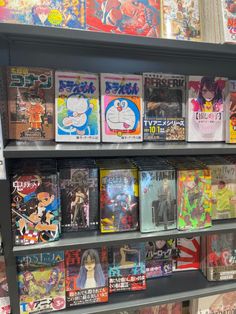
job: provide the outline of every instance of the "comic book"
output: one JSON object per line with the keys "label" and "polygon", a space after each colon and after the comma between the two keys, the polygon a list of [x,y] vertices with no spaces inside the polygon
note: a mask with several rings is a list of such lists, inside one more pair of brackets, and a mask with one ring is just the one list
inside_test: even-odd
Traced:
{"label": "comic book", "polygon": [[207,142],[224,141],[225,137],[224,130],[225,126],[224,119],[224,115],[225,107],[228,95],[228,79],[221,77],[192,76],[189,76],[187,87],[187,141],[192,142]]}
{"label": "comic book", "polygon": [[108,257],[107,248],[103,247],[98,249],[91,249],[73,250],[65,251],[66,279],[66,306],[69,307],[86,304],[108,302]]}
{"label": "comic book", "polygon": [[138,178],[137,169],[133,168],[127,169],[119,169],[119,166],[113,169],[100,169],[100,224],[101,232],[104,233],[119,232],[137,230],[138,228]]}
{"label": "comic book", "polygon": [[6,272],[5,261],[4,256],[0,255],[0,313],[3,314],[9,314],[11,313],[10,302],[8,292],[8,285],[6,276]]}
{"label": "comic book", "polygon": [[6,179],[5,159],[3,155],[3,153],[4,145],[8,138],[8,128],[7,109],[7,105],[6,84],[6,75],[5,68],[1,67],[0,68],[0,179],[2,180]]}
{"label": "comic book", "polygon": [[71,231],[88,230],[98,229],[98,170],[95,166],[91,167],[84,165],[84,167],[76,164],[74,166],[67,168],[62,168],[59,173],[60,181],[61,209],[62,207],[62,231],[67,232]]}
{"label": "comic book", "polygon": [[31,141],[38,140],[50,140],[54,139],[54,73],[51,69],[38,68],[16,67],[8,67],[8,105],[9,127],[9,138],[17,140],[27,140]]}
{"label": "comic book", "polygon": [[129,245],[125,244],[121,246],[116,246],[112,247],[109,251],[109,268],[108,272],[109,276],[109,293],[112,293],[122,291],[131,291],[146,290],[146,277],[145,254],[145,244],[143,243]]}
{"label": "comic book", "polygon": [[234,233],[218,233],[220,234],[207,235],[207,258],[206,263],[207,279],[210,281],[219,281],[236,279],[236,242]]}
{"label": "comic book", "polygon": [[236,142],[236,80],[230,80],[229,83],[229,101],[226,102],[226,107],[225,111],[226,111],[225,117],[226,129],[226,137],[225,139],[226,143],[235,144]]}
{"label": "comic book", "polygon": [[35,254],[31,255],[17,257],[18,279],[20,306],[20,313],[25,314],[45,312],[54,311],[58,311],[65,308],[66,303],[65,296],[65,277],[64,254],[63,250],[57,252]]}
{"label": "comic book", "polygon": [[0,22],[18,24],[37,25],[39,26],[56,27],[78,29],[86,29],[85,8],[85,1],[83,0],[67,1],[69,0],[58,0],[54,1],[50,0],[12,0],[10,1],[2,1],[1,6]]}
{"label": "comic book", "polygon": [[137,310],[136,314],[182,314],[182,303],[180,302],[178,303],[172,303],[159,305],[155,306],[147,307]]}
{"label": "comic book", "polygon": [[234,0],[220,0],[221,2],[221,9],[220,7],[218,8],[222,10],[221,11],[223,22],[221,26],[223,28],[224,38],[224,42],[229,43],[235,43],[236,41],[236,4]]}
{"label": "comic book", "polygon": [[102,126],[102,142],[141,142],[143,139],[143,125],[142,116],[143,112],[142,87],[142,76],[138,75],[108,74],[101,74],[101,112],[102,116],[101,120]]}
{"label": "comic book", "polygon": [[191,238],[177,238],[176,241],[176,255],[173,260],[173,270],[175,271],[192,270],[198,270],[200,267],[200,252],[201,248],[200,243],[200,237],[195,237]]}
{"label": "comic book", "polygon": [[149,37],[159,38],[161,34],[160,0],[154,1],[149,0],[145,1],[141,1],[137,3],[129,0],[127,1],[109,0],[105,1],[87,0],[87,9],[86,13],[87,21],[87,29],[92,31],[107,32],[111,33],[135,35]]}
{"label": "comic book", "polygon": [[56,90],[55,94],[56,100],[56,142],[100,142],[100,115],[99,92],[99,79],[98,75],[75,72],[66,72],[56,71],[55,76],[55,86]]}
{"label": "comic book", "polygon": [[162,37],[172,39],[186,40],[193,41],[201,41],[202,39],[201,24],[202,22],[200,18],[200,0],[191,1],[193,0],[162,0]]}
{"label": "comic book", "polygon": [[177,75],[157,73],[143,73],[144,93],[144,140],[149,141],[185,141],[185,76],[181,75]]}
{"label": "comic book", "polygon": [[172,257],[173,253],[172,251],[174,247],[174,240],[170,239],[168,240],[159,240],[152,242],[147,242],[146,245],[146,279],[167,276],[172,274]]}

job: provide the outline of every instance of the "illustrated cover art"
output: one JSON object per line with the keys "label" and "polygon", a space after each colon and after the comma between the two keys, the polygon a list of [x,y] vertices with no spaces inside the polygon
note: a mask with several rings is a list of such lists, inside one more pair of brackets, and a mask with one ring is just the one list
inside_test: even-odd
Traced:
{"label": "illustrated cover art", "polygon": [[20,300],[20,313],[23,314],[36,313],[52,311],[58,311],[65,308],[66,303],[65,300],[65,275],[64,256],[64,252],[58,251],[59,252],[43,253],[17,257],[18,277],[18,281]]}
{"label": "illustrated cover art", "polygon": [[98,168],[77,168],[65,168],[60,170],[60,193],[61,197],[62,219],[62,231],[66,232],[71,231],[98,229]]}
{"label": "illustrated cover art", "polygon": [[56,141],[61,142],[100,142],[100,115],[99,92],[99,79],[98,75],[75,72],[56,72],[55,76],[56,94],[55,92],[56,102]]}
{"label": "illustrated cover art", "polygon": [[96,249],[70,250],[65,252],[66,276],[66,301],[67,307],[70,307],[78,305],[95,303],[108,302],[108,257],[107,248],[103,247],[102,248]]}
{"label": "illustrated cover art", "polygon": [[219,281],[236,279],[236,254],[235,256],[236,249],[236,242],[234,233],[221,233],[217,234],[209,235],[207,237],[207,279],[210,281]]}
{"label": "illustrated cover art", "polygon": [[146,245],[146,279],[167,276],[172,274],[172,259],[174,244],[174,240],[170,239],[168,240],[159,240],[152,242],[147,242]]}
{"label": "illustrated cover art", "polygon": [[101,232],[104,233],[119,232],[137,230],[138,228],[138,175],[136,169],[120,169],[114,170],[104,169],[100,169],[100,224]]}
{"label": "illustrated cover art", "polygon": [[102,138],[103,142],[141,142],[143,138],[143,126],[142,115],[143,111],[142,90],[142,76],[136,75],[105,74],[101,74],[101,97],[102,129]]}
{"label": "illustrated cover art", "polygon": [[111,248],[109,254],[109,272],[108,270],[109,278],[109,293],[112,293],[122,291],[129,291],[146,290],[146,277],[145,254],[145,244],[143,243],[129,245],[117,246]]}
{"label": "illustrated cover art", "polygon": [[235,43],[236,41],[236,4],[234,0],[221,0],[222,9],[223,23],[222,28],[223,26],[224,37],[224,41],[230,43]]}
{"label": "illustrated cover art", "polygon": [[142,308],[138,310],[137,310],[136,314],[182,314],[182,304],[181,302],[179,303],[173,303],[165,304],[154,306]]}
{"label": "illustrated cover art", "polygon": [[99,1],[93,0],[87,0],[87,10],[86,14],[87,18],[87,29],[92,31],[107,32],[111,33],[135,35],[149,37],[159,38],[161,33],[160,1],[160,0],[153,1],[151,0],[134,2],[130,0],[123,1],[113,0]]}
{"label": "illustrated cover art", "polygon": [[226,127],[226,142],[229,143],[235,144],[236,142],[236,80],[230,80],[229,83],[229,101],[226,102]]}
{"label": "illustrated cover art", "polygon": [[139,197],[140,219],[140,226],[141,232],[151,232],[172,229],[176,229],[176,210],[177,212],[176,203],[176,177],[175,170],[139,170],[139,191],[140,199]]}
{"label": "illustrated cover art", "polygon": [[174,257],[173,264],[174,271],[192,270],[196,270],[200,268],[200,237],[194,237],[192,238],[177,238],[176,241],[176,256]]}
{"label": "illustrated cover art", "polygon": [[17,140],[27,140],[31,141],[38,140],[50,140],[54,139],[54,76],[53,71],[49,69],[39,68],[13,67],[8,67],[8,104],[9,126],[9,138]]}
{"label": "illustrated cover art", "polygon": [[10,314],[11,312],[9,296],[8,291],[8,285],[6,275],[5,261],[4,256],[1,256],[0,254],[0,313],[3,314]]}
{"label": "illustrated cover art", "polygon": [[227,79],[222,77],[189,76],[187,91],[188,91],[187,110],[187,140],[190,142],[206,142],[223,141],[225,140],[224,127],[224,115],[226,98],[228,97],[228,88]]}
{"label": "illustrated cover art", "polygon": [[199,0],[191,1],[193,0],[162,0],[162,18],[163,16],[162,23],[163,23],[162,32],[163,37],[171,39],[187,40],[192,41],[201,41],[202,34],[201,33],[200,6]]}
{"label": "illustrated cover art", "polygon": [[0,22],[19,24],[36,25],[40,26],[55,27],[67,28],[82,29],[86,29],[85,8],[85,0],[75,0],[71,1],[65,0],[58,0],[54,1],[48,0],[14,0],[6,1],[2,0],[0,4]]}
{"label": "illustrated cover art", "polygon": [[35,244],[41,242],[48,242],[58,240],[60,235],[60,207],[58,191],[58,180],[57,175],[52,174],[50,175],[16,175],[11,178],[11,201],[12,223],[13,236],[15,245],[26,245]]}
{"label": "illustrated cover art", "polygon": [[144,87],[144,140],[151,141],[185,141],[185,76],[156,73],[143,73]]}
{"label": "illustrated cover art", "polygon": [[184,169],[186,170],[178,170],[177,173],[177,228],[180,230],[198,229],[201,228],[209,227],[212,225],[211,216],[212,206],[211,201],[212,197],[211,182],[211,175],[209,169],[196,169],[190,170]]}

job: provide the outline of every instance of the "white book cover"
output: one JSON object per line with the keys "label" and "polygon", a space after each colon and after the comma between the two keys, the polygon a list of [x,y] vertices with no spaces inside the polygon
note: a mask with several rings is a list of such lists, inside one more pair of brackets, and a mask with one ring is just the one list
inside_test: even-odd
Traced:
{"label": "white book cover", "polygon": [[221,0],[222,12],[223,20],[223,24],[222,26],[224,30],[224,42],[229,43],[236,43],[236,5],[235,1],[223,0]]}
{"label": "white book cover", "polygon": [[102,142],[142,142],[143,138],[143,123],[142,119],[143,113],[143,98],[142,76],[138,75],[111,74],[105,73],[101,75],[101,97],[102,129]]}
{"label": "white book cover", "polygon": [[100,142],[100,114],[99,91],[99,78],[96,74],[73,72],[67,72],[57,71],[55,74],[55,84],[56,112],[55,117],[56,135],[55,137],[57,142]]}

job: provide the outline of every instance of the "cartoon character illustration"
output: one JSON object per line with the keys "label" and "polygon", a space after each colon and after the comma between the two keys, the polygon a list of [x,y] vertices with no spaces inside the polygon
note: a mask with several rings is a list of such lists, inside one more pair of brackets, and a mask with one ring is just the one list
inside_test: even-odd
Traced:
{"label": "cartoon character illustration", "polygon": [[25,295],[31,295],[35,297],[40,297],[43,293],[43,289],[37,282],[33,273],[29,271],[27,271],[23,273],[23,280],[19,282],[20,294]]}
{"label": "cartoon character illustration", "polygon": [[45,286],[46,290],[45,293],[46,295],[50,293],[54,288],[58,288],[59,284],[59,270],[57,268],[53,268],[50,274],[49,280],[46,283],[45,281]]}
{"label": "cartoon character illustration", "polygon": [[71,207],[75,209],[74,210],[72,221],[73,225],[74,223],[75,225],[77,220],[84,228],[87,225],[86,220],[85,208],[84,207],[87,197],[86,193],[82,188],[78,188],[77,192],[76,190],[75,193],[75,200],[71,202]]}
{"label": "cartoon character illustration", "polygon": [[122,268],[130,268],[134,267],[136,263],[139,264],[140,262],[140,255],[139,250],[131,248],[129,245],[125,245],[120,248],[120,256],[119,267]]}

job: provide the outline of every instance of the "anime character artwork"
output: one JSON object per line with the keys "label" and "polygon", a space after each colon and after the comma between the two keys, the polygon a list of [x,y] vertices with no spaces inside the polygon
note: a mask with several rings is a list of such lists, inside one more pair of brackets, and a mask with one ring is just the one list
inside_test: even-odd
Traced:
{"label": "anime character artwork", "polygon": [[102,140],[105,142],[138,142],[142,141],[143,136],[142,132],[143,128],[143,123],[141,118],[143,105],[142,102],[142,76],[136,75],[103,74],[101,74],[101,101],[102,123]]}
{"label": "anime character artwork", "polygon": [[57,190],[58,179],[56,174],[52,175],[31,175],[13,176],[11,183],[11,201],[12,223],[13,236],[16,245],[27,245],[42,242],[48,242],[58,240],[60,235],[60,218],[59,196]]}
{"label": "anime character artwork", "polygon": [[204,77],[190,76],[188,83],[188,104],[187,108],[188,114],[188,129],[187,140],[191,142],[208,141],[224,141],[224,113],[226,100],[228,96],[228,83],[226,78],[220,77]]}
{"label": "anime character artwork", "polygon": [[6,276],[5,261],[4,256],[1,256],[0,254],[0,313],[5,314],[9,314],[11,313],[10,302],[8,292],[8,285]]}
{"label": "anime character artwork", "polygon": [[25,256],[17,257],[18,276],[18,280],[20,299],[20,314],[38,313],[48,311],[57,311],[65,308],[66,303],[65,300],[65,275],[64,256],[64,252],[58,251],[59,252],[37,254]]}
{"label": "anime character artwork", "polygon": [[146,290],[146,280],[145,257],[145,243],[140,243],[138,244],[126,245],[126,244],[122,246],[112,247],[109,256],[109,293],[121,291],[127,291]]}
{"label": "anime character artwork", "polygon": [[72,72],[56,72],[56,141],[63,142],[100,142],[100,115],[99,92],[99,79],[97,75],[93,74],[87,74]]}
{"label": "anime character artwork", "polygon": [[236,1],[234,0],[223,0],[221,1],[222,5],[222,14],[223,20],[224,38],[225,42],[234,43],[236,40]]}
{"label": "anime character artwork", "polygon": [[108,257],[107,248],[103,247],[98,249],[73,250],[65,252],[66,278],[66,302],[68,307],[85,304],[107,302],[108,300]]}
{"label": "anime character artwork", "polygon": [[131,0],[122,1],[118,0],[87,0],[87,10],[86,14],[87,18],[87,29],[93,31],[109,32],[121,34],[125,34],[151,37],[160,38],[161,25],[160,20],[160,1],[146,0],[131,1]]}
{"label": "anime character artwork", "polygon": [[8,70],[8,104],[9,126],[9,138],[17,140],[27,140],[31,141],[38,140],[50,140],[54,138],[54,84],[53,71],[49,69],[37,68],[9,67]]}
{"label": "anime character artwork", "polygon": [[229,101],[226,101],[226,142],[228,143],[232,143],[232,144],[236,143],[236,81],[232,80],[230,80],[229,83]]}

